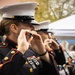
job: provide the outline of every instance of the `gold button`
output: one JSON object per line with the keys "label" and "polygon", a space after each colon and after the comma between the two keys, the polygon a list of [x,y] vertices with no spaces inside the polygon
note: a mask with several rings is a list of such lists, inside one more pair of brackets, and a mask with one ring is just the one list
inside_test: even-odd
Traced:
{"label": "gold button", "polygon": [[5,57],[4,60],[8,60],[8,57]]}
{"label": "gold button", "polygon": [[25,64],[27,65],[28,63],[26,60]]}
{"label": "gold button", "polygon": [[4,66],[2,65],[4,64],[0,64],[0,67]]}
{"label": "gold button", "polygon": [[15,47],[18,48],[18,46]]}
{"label": "gold button", "polygon": [[11,51],[11,54],[14,54],[15,52],[16,51]]}
{"label": "gold button", "polygon": [[7,44],[4,42],[1,43],[5,46]]}
{"label": "gold button", "polygon": [[66,67],[66,64],[63,64],[63,67]]}
{"label": "gold button", "polygon": [[40,30],[40,29],[41,28],[37,29]]}
{"label": "gold button", "polygon": [[32,68],[28,69],[31,71],[29,72],[33,72],[33,69]]}
{"label": "gold button", "polygon": [[14,16],[11,17],[14,18]]}

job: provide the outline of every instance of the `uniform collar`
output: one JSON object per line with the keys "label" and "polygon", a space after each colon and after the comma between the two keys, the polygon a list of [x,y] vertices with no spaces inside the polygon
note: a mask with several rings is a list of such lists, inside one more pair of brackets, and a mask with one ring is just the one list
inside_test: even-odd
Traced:
{"label": "uniform collar", "polygon": [[17,43],[12,40],[11,39],[7,37],[5,41],[8,45],[9,46],[12,48],[17,48]]}

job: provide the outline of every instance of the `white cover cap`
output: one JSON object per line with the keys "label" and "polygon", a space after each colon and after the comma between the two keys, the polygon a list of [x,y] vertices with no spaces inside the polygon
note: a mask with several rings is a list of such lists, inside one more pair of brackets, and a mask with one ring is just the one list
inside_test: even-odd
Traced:
{"label": "white cover cap", "polygon": [[[25,3],[14,4],[2,7],[1,9],[0,7],[0,14],[2,14],[2,17],[5,18],[13,18],[15,16],[27,16],[34,17],[35,13],[35,9],[38,3],[36,2],[23,2]],[[37,23],[39,23],[34,20],[32,20],[32,23],[35,23],[33,24]]]}
{"label": "white cover cap", "polygon": [[35,27],[35,30],[42,30],[40,29],[44,30],[48,30],[49,28],[50,20],[47,20],[39,23],[41,24],[37,26],[33,26]]}

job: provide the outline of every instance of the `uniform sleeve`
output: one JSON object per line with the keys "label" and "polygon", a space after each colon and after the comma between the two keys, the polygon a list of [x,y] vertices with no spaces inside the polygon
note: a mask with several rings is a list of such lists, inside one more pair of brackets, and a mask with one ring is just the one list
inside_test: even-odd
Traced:
{"label": "uniform sleeve", "polygon": [[55,56],[56,57],[54,57],[57,63],[57,64],[62,65],[66,63],[66,60],[64,54],[62,50],[62,48],[58,49],[60,50],[54,50]]}
{"label": "uniform sleeve", "polygon": [[50,63],[47,62],[42,59],[41,58],[42,63],[42,67],[43,66],[40,71],[40,75],[59,75],[59,74],[56,62],[54,60],[50,54]]}
{"label": "uniform sleeve", "polygon": [[12,49],[14,50],[12,50],[2,59],[3,56],[2,56],[0,52],[0,75],[16,75],[17,73],[24,64],[25,63],[25,59],[24,59],[22,54],[16,50]]}

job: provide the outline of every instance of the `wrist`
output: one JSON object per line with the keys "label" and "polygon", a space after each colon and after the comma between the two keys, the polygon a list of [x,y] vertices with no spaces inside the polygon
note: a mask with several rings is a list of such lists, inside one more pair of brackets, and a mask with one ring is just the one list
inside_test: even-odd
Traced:
{"label": "wrist", "polygon": [[23,54],[27,51],[26,50],[20,49],[16,49]]}
{"label": "wrist", "polygon": [[47,52],[49,52],[46,50],[44,53],[40,54],[37,55],[42,56],[46,55]]}

